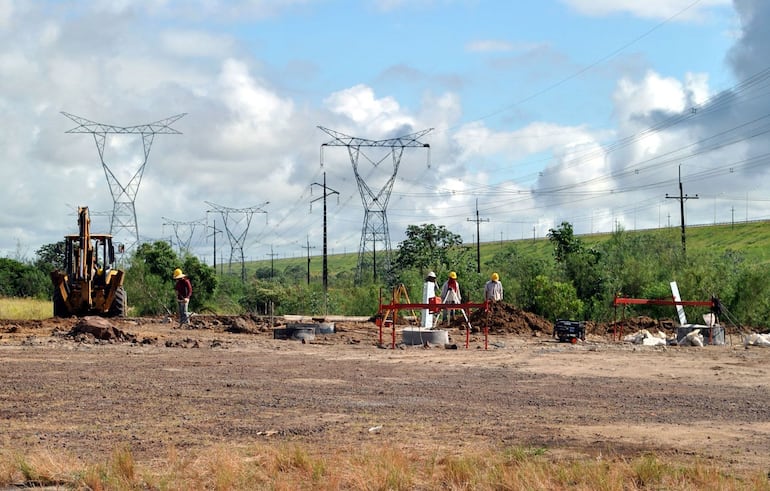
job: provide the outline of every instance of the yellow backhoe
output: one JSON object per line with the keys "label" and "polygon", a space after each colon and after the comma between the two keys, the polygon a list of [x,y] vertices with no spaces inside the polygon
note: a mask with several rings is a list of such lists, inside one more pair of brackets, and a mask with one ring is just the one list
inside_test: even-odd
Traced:
{"label": "yellow backhoe", "polygon": [[88,207],[78,207],[78,235],[65,235],[65,271],[57,270],[50,273],[54,287],[53,302],[53,316],[58,317],[97,315],[109,317],[125,317],[127,308],[126,294],[123,284],[124,272],[115,268],[115,253],[111,234],[91,234]]}

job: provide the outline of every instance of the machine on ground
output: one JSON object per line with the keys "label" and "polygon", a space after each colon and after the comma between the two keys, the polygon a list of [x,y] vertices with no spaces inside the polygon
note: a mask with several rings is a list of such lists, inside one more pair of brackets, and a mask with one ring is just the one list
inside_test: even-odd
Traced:
{"label": "machine on ground", "polygon": [[567,342],[575,344],[580,340],[585,341],[585,327],[584,322],[572,320],[558,319],[554,326],[553,336],[559,339],[560,342]]}
{"label": "machine on ground", "polygon": [[127,308],[127,297],[123,285],[124,271],[115,268],[115,253],[111,234],[91,234],[88,207],[78,207],[78,234],[65,236],[65,247],[64,270],[53,271],[50,275],[54,286],[53,301],[53,316],[60,317],[98,315],[109,317],[125,317]]}

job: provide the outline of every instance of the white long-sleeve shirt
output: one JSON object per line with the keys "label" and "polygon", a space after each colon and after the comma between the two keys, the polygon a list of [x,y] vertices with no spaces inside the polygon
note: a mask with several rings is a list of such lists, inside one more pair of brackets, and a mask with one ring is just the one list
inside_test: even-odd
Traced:
{"label": "white long-sleeve shirt", "polygon": [[501,282],[497,281],[489,280],[485,285],[484,294],[485,292],[485,300],[492,301],[501,301],[503,298],[503,288]]}

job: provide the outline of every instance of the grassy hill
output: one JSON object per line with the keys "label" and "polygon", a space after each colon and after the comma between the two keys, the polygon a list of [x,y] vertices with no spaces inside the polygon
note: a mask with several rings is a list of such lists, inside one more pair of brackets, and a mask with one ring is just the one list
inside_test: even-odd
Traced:
{"label": "grassy hill", "polygon": [[[686,247],[689,252],[708,249],[720,251],[729,250],[738,251],[746,255],[748,261],[755,263],[766,263],[770,261],[770,222],[763,221],[700,226],[691,226],[686,228]],[[494,255],[514,243],[521,253],[547,257],[552,256],[552,246],[548,239],[544,238],[489,242],[480,244],[481,263],[484,264],[492,259]],[[358,257],[356,251],[345,254],[328,255],[328,267],[330,275],[343,271],[355,271]],[[677,227],[637,231],[625,231],[629,234],[644,234],[652,236],[661,241],[670,241],[677,244],[681,244],[681,228]],[[275,259],[273,266],[276,272],[281,272],[290,267],[294,267],[306,274],[307,264],[307,257]],[[579,236],[589,246],[608,240],[612,236],[611,232]],[[322,256],[311,256],[310,272],[312,277],[320,277],[322,272]],[[251,275],[258,269],[271,267],[270,259],[246,263],[247,274]],[[471,251],[475,256],[475,244],[467,244]]]}

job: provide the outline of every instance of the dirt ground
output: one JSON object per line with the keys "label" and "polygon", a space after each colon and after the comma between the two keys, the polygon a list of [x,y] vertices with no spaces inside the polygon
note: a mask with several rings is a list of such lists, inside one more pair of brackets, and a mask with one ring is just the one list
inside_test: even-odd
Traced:
{"label": "dirt ground", "polygon": [[[687,347],[649,347],[612,341],[605,326],[591,326],[585,343],[561,343],[551,336],[551,323],[509,308],[510,320],[491,326],[486,350],[484,334],[472,333],[466,350],[464,326],[449,328],[450,346],[391,347],[391,330],[384,331],[381,345],[378,327],[372,322],[335,321],[335,332],[310,340],[276,339],[266,320],[249,317],[195,317],[189,329],[179,329],[167,319],[51,319],[40,321],[0,321],[0,446],[16,450],[62,449],[88,461],[106,460],[114,448],[128,443],[137,461],[149,462],[167,457],[169,448],[203,450],[216,444],[249,445],[256,441],[303,442],[324,450],[354,449],[368,443],[461,453],[474,449],[509,446],[545,447],[554,458],[636,456],[649,451],[682,459],[694,458],[733,468],[770,469],[770,348],[744,347],[739,336],[730,334],[727,346]],[[625,333],[642,324],[659,322],[639,318]]]}

